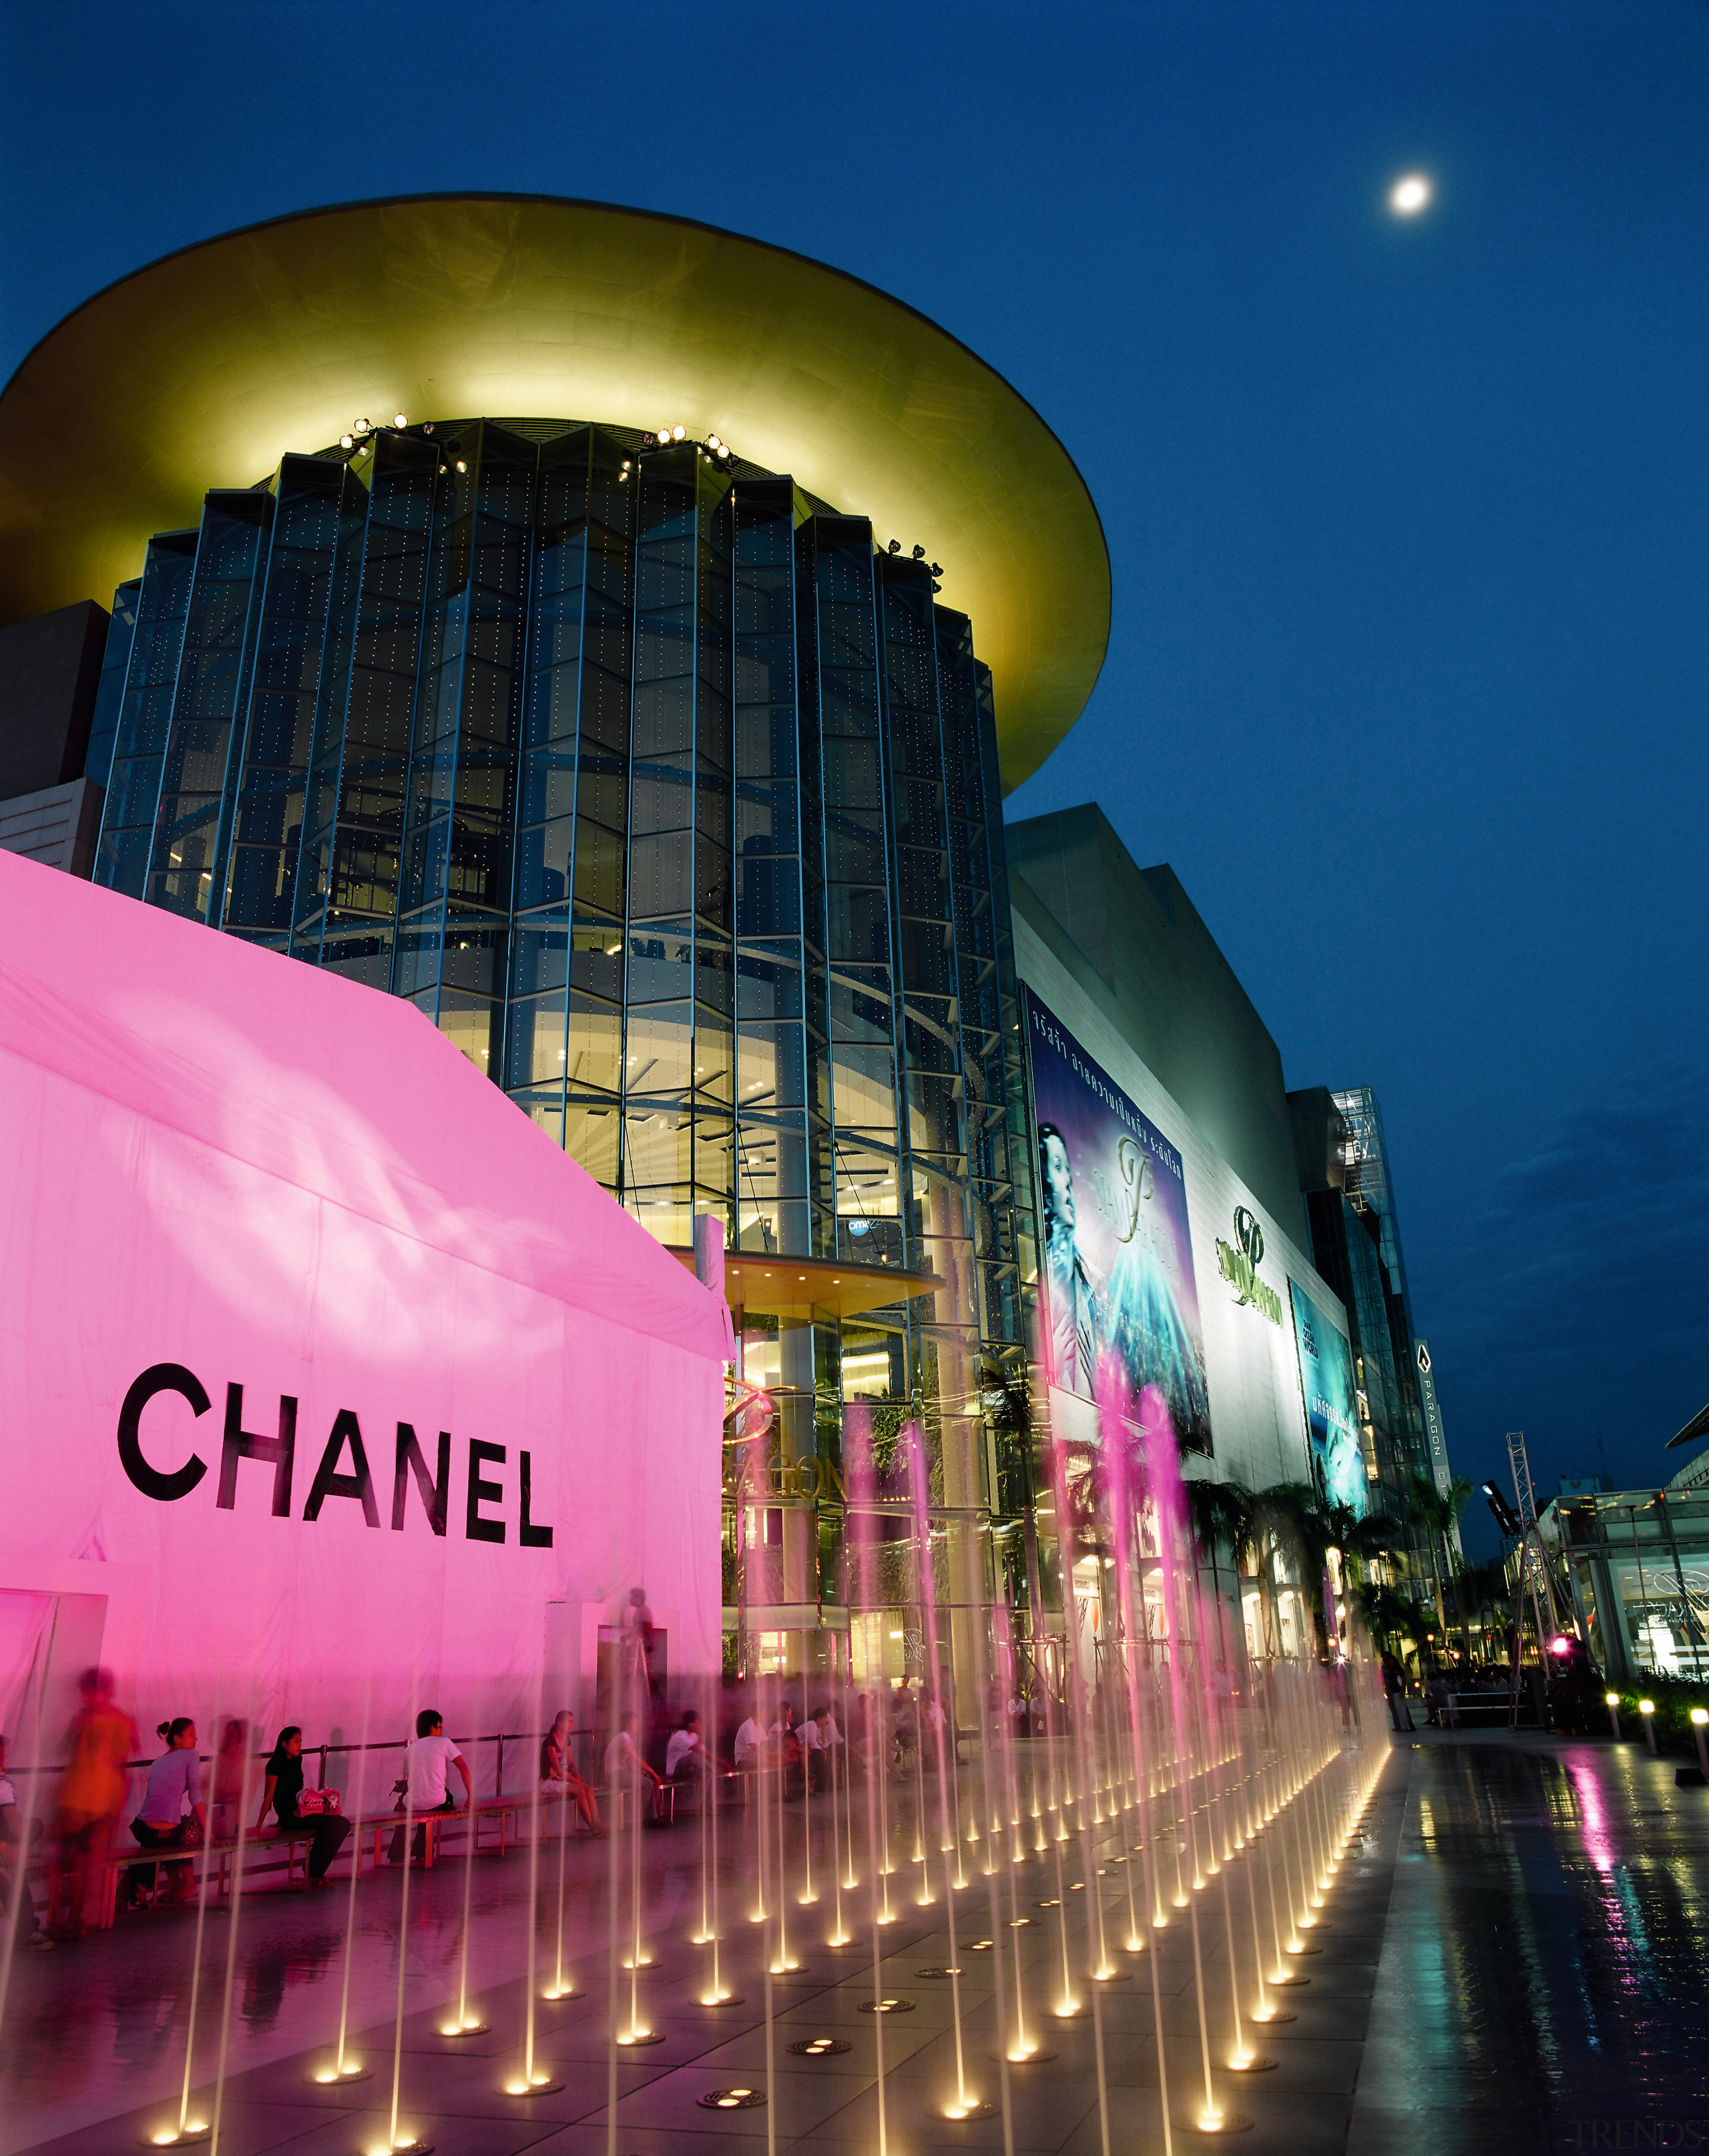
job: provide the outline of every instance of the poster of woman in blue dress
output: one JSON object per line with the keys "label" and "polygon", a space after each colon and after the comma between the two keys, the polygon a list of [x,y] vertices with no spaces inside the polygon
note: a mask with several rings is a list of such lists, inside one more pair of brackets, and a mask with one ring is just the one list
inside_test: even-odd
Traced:
{"label": "poster of woman in blue dress", "polygon": [[1025,998],[1035,1115],[1040,1201],[1040,1322],[1054,1433],[1060,1442],[1096,1449],[1103,1440],[1094,1390],[1100,1358],[1107,1358],[1118,1374],[1124,1418],[1137,1430],[1139,1394],[1154,1385],[1166,1401],[1181,1445],[1208,1455],[1212,1450],[1205,1367],[1181,1154],[1029,991]]}

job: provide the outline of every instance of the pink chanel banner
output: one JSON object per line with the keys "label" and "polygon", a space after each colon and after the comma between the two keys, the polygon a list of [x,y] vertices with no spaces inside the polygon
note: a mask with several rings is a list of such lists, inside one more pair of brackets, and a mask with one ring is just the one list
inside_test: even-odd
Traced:
{"label": "pink chanel banner", "polygon": [[672,1677],[718,1666],[721,1367],[731,1350],[728,1312],[409,1005],[3,853],[0,857],[0,1586],[21,1614],[1,1671],[0,1717],[18,1714],[44,1610],[74,1597],[80,1639],[107,1596],[101,1646],[146,1729],[168,1713],[300,1722],[308,1738],[403,1735],[418,1705],[439,1707],[454,1729],[528,1729],[587,1667],[586,1643],[640,1584],[670,1635]]}

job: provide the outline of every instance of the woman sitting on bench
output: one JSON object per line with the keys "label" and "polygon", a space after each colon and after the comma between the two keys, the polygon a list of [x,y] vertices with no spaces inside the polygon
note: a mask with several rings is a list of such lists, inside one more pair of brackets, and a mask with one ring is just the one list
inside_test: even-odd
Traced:
{"label": "woman sitting on bench", "polygon": [[310,1840],[307,1885],[311,1888],[327,1885],[326,1872],[352,1830],[350,1821],[336,1813],[321,1812],[304,1817],[299,1809],[304,1787],[301,1730],[293,1724],[282,1729],[264,1769],[264,1791],[255,1831],[260,1833],[269,1808],[275,1811],[281,1833],[306,1835]]}
{"label": "woman sitting on bench", "polygon": [[[181,1717],[158,1726],[157,1733],[167,1748],[151,1765],[143,1801],[129,1830],[143,1848],[198,1845],[206,1839],[208,1815],[203,1795],[195,1724],[189,1717]],[[194,1893],[192,1863],[183,1861],[166,1865],[166,1894],[157,1892],[158,1866],[134,1866],[127,1882],[125,1907],[133,1909],[142,1906],[151,1888],[157,1888],[157,1900],[182,1903]]]}
{"label": "woman sitting on bench", "polygon": [[591,1832],[598,1838],[608,1838],[600,1820],[594,1792],[574,1766],[571,1746],[574,1717],[569,1710],[560,1711],[541,1747],[540,1784],[541,1796],[574,1800]]}

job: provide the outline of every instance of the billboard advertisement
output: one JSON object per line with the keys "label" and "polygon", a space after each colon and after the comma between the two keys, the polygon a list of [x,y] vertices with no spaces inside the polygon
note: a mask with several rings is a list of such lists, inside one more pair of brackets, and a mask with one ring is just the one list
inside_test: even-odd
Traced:
{"label": "billboard advertisement", "polygon": [[1050,1390],[1052,1430],[1059,1441],[1096,1450],[1102,1440],[1093,1389],[1101,1358],[1109,1357],[1126,1414],[1137,1424],[1140,1393],[1155,1385],[1168,1406],[1180,1443],[1205,1455],[1213,1450],[1204,1352],[1190,1239],[1183,1156],[1029,989],[1025,995],[1040,1199],[1040,1353]]}
{"label": "billboard advertisement", "polygon": [[1321,1496],[1363,1517],[1366,1508],[1367,1479],[1359,1438],[1352,1353],[1347,1337],[1338,1323],[1294,1280],[1290,1284],[1302,1394],[1306,1411],[1313,1481]]}

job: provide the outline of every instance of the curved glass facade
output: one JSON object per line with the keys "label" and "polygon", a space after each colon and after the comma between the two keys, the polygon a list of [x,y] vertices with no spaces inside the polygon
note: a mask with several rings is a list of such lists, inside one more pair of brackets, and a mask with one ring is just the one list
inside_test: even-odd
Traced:
{"label": "curved glass facade", "polygon": [[[1002,1381],[1024,1371],[1023,1280],[1031,1273],[1024,1112],[991,692],[967,619],[937,605],[930,564],[875,546],[870,523],[704,446],[579,423],[475,420],[374,432],[349,449],[287,457],[264,485],[208,494],[199,530],[158,535],[115,611],[90,757],[108,787],[95,880],[408,998],[665,1243],[685,1246],[697,1213],[720,1215],[737,1252],[933,1273],[943,1289],[844,1317],[742,1312],[745,1363],[778,1402],[777,1466],[766,1504],[730,1520],[748,1603],[795,1610],[842,1602],[834,1464],[847,1397],[870,1398],[880,1438],[916,1414],[933,1442],[935,1496],[953,1530],[1025,1505],[1024,1435],[1008,1431]],[[952,1602],[975,1599],[972,1537],[941,1585]]]}

